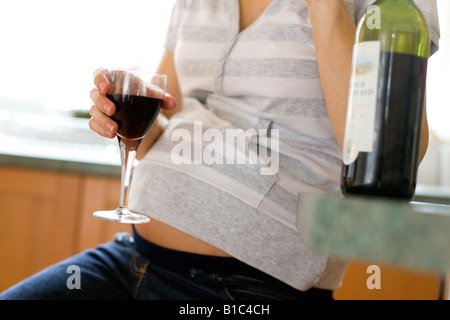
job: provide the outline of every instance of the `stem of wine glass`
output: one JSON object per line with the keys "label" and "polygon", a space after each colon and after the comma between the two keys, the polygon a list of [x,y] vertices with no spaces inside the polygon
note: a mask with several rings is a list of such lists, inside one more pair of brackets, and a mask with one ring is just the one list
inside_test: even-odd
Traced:
{"label": "stem of wine glass", "polygon": [[136,154],[139,145],[142,140],[130,140],[122,138],[118,136],[118,140],[120,149],[121,161],[121,180],[120,201],[118,210],[117,210],[120,215],[121,213],[121,209],[127,208],[128,202],[129,188],[131,179],[131,175]]}

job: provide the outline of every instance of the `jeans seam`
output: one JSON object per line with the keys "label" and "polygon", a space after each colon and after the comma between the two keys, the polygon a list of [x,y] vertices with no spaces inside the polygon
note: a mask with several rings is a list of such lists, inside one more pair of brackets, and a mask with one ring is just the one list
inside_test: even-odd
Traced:
{"label": "jeans seam", "polygon": [[137,264],[137,258],[139,254],[140,253],[133,253],[130,259],[129,266],[131,272],[137,277],[137,281],[135,281],[134,290],[133,289],[134,297],[138,296],[137,295],[139,290],[145,276],[147,272],[146,272],[149,262],[150,261],[146,261],[143,263],[138,267]]}
{"label": "jeans seam", "polygon": [[222,287],[220,291],[221,296],[223,300],[235,300],[235,299],[230,293],[227,287]]}
{"label": "jeans seam", "polygon": [[[288,300],[292,299],[292,297],[288,295],[271,290],[259,288],[257,290],[253,290],[256,288],[248,287],[242,287],[240,288],[231,289],[231,290],[237,293],[256,296],[258,297],[276,300],[277,299],[283,299]],[[227,291],[230,296],[232,296],[232,294],[227,287]]]}

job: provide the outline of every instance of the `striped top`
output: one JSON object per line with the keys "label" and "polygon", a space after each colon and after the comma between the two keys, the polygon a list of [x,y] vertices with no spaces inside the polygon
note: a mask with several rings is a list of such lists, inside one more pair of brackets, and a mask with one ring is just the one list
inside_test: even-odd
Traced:
{"label": "striped top", "polygon": [[[242,260],[302,290],[315,286],[333,289],[338,285],[345,265],[323,256],[311,253],[305,247],[295,227],[296,208],[298,193],[340,193],[341,153],[329,120],[319,74],[308,11],[303,0],[274,0],[258,19],[246,29],[239,33],[239,0],[180,0],[175,3],[167,35],[166,48],[174,53],[176,69],[183,98],[184,110],[170,120],[164,133],[135,170],[129,206],[206,241]],[[432,0],[420,1],[425,7],[436,45],[438,39],[436,10]],[[372,1],[345,0],[346,6],[356,22]]]}

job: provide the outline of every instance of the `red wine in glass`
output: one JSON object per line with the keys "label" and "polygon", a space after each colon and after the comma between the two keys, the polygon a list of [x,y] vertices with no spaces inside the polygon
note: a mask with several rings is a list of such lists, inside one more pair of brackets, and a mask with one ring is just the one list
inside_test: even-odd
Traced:
{"label": "red wine in glass", "polygon": [[155,121],[160,111],[163,100],[161,99],[138,96],[118,94],[108,95],[106,96],[116,105],[116,113],[111,117],[118,125],[118,135],[125,139],[134,140],[142,139],[149,130]]}

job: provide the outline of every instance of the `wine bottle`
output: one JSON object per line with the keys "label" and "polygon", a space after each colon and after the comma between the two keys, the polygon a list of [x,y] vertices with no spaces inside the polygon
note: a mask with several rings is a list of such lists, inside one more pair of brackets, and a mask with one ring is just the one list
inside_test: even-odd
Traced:
{"label": "wine bottle", "polygon": [[422,14],[412,0],[380,0],[371,5],[358,24],[354,49],[343,150],[343,164],[341,180],[341,189],[345,195],[357,194],[410,199],[414,196],[419,160],[420,140],[424,107],[427,64],[430,53],[430,38],[427,24]]}

